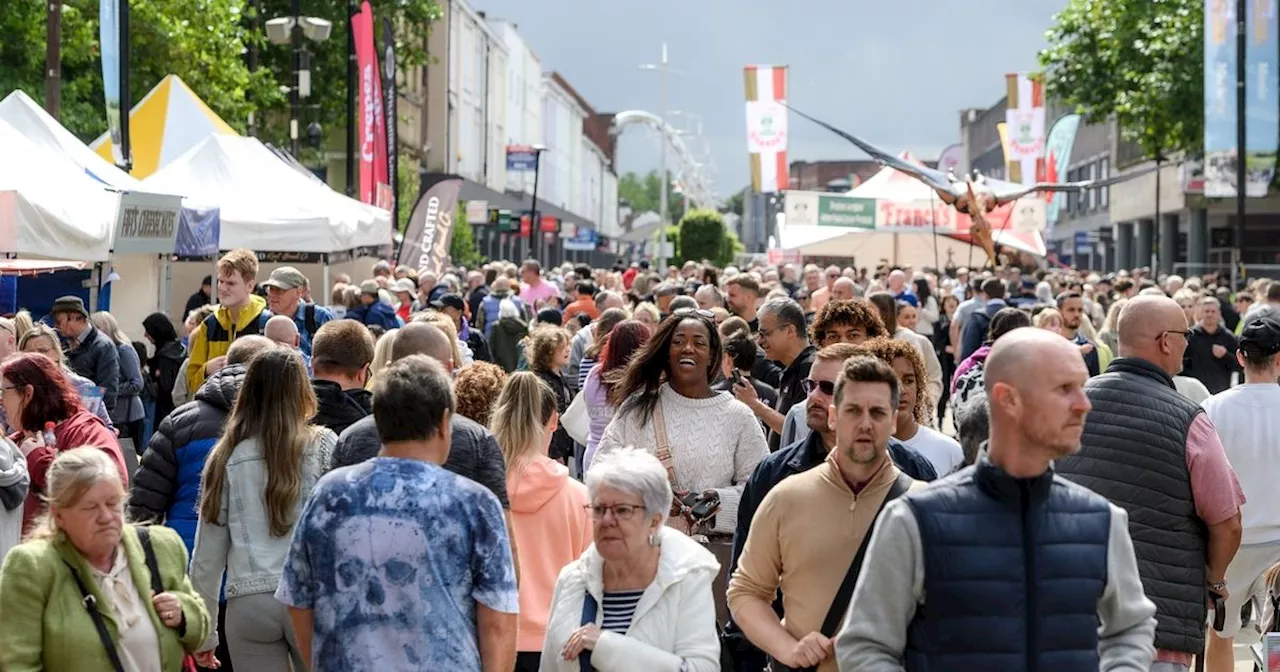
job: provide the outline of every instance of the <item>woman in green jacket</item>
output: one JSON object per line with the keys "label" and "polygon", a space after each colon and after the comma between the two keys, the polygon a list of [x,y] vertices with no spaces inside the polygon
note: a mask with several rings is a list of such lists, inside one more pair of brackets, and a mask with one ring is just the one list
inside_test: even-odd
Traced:
{"label": "woman in green jacket", "polygon": [[[10,550],[0,571],[0,616],[6,624],[0,630],[0,669],[10,672],[114,672],[116,668],[94,622],[95,610],[107,629],[111,646],[125,672],[179,672],[186,654],[196,649],[210,633],[210,618],[186,574],[187,554],[179,535],[166,527],[147,527],[164,591],[153,595],[151,574],[137,529],[124,523],[124,492],[117,467],[107,454],[95,448],[78,448],[62,452],[48,468],[46,497],[50,507],[26,542]],[[86,601],[84,590],[95,599]]]}

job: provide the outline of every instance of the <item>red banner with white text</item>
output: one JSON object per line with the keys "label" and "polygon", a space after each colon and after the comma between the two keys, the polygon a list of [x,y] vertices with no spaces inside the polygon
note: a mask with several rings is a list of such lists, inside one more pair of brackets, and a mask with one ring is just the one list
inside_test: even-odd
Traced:
{"label": "red banner with white text", "polygon": [[387,139],[381,80],[375,43],[374,32],[375,21],[370,3],[366,0],[361,6],[361,11],[352,17],[351,25],[354,35],[358,74],[357,125],[359,152],[359,194],[360,200],[389,210],[392,206],[388,172],[387,151]]}

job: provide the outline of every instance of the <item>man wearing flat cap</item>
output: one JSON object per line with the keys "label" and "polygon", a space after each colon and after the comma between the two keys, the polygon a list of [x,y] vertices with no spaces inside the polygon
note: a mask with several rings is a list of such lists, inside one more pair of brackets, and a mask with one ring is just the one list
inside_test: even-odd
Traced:
{"label": "man wearing flat cap", "polygon": [[68,343],[67,363],[74,372],[91,380],[103,390],[103,401],[109,413],[113,411],[117,400],[119,381],[119,359],[115,343],[89,322],[89,313],[81,298],[74,296],[63,296],[56,300],[51,310],[57,330]]}
{"label": "man wearing flat cap", "polygon": [[1260,638],[1264,607],[1269,599],[1268,569],[1280,561],[1280,489],[1275,488],[1280,472],[1280,368],[1280,323],[1272,317],[1252,320],[1242,331],[1238,351],[1232,354],[1244,371],[1244,384],[1216,394],[1203,402],[1205,412],[1214,424],[1247,499],[1241,510],[1242,537],[1239,548],[1226,570],[1225,627],[1220,631],[1210,629],[1206,668],[1211,672],[1234,669],[1233,654],[1234,637],[1248,633],[1254,643]]}
{"label": "man wearing flat cap", "polygon": [[263,283],[267,292],[268,307],[274,316],[291,316],[300,335],[299,346],[304,355],[311,356],[312,341],[320,326],[333,319],[334,315],[328,309],[305,300],[304,295],[309,287],[309,279],[295,267],[283,266],[272,271],[268,280]]}

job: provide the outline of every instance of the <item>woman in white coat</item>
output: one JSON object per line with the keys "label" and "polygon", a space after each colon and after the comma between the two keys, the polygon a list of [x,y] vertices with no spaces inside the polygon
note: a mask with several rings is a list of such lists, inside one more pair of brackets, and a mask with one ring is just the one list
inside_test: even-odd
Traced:
{"label": "woman in white coat", "polygon": [[599,456],[586,476],[595,542],[580,557],[561,571],[555,587],[541,659],[541,672],[578,672],[584,668],[579,656],[589,656],[587,668],[603,672],[639,670],[646,672],[715,672],[721,669],[711,582],[720,568],[713,554],[684,534],[663,524],[671,507],[672,493],[667,472],[655,456],[643,450],[626,449]]}

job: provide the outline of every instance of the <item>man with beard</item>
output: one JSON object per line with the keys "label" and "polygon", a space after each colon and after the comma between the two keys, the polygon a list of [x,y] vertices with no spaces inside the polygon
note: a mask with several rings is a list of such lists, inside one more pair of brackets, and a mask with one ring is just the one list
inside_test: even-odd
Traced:
{"label": "man with beard", "polygon": [[1080,348],[1090,377],[1098,375],[1101,370],[1098,344],[1085,337],[1081,330],[1082,320],[1086,319],[1084,309],[1084,302],[1081,294],[1074,291],[1069,291],[1058,295],[1056,302],[1063,321],[1062,335]]}
{"label": "man with beard", "polygon": [[[838,342],[819,350],[803,384],[808,396],[799,406],[802,410],[805,432],[801,438],[764,458],[757,466],[745,485],[738,506],[738,516],[729,571],[731,575],[737,566],[758,508],[772,490],[790,476],[807,472],[824,463],[837,442],[836,432],[830,424],[828,407],[832,404],[836,385],[845,361],[857,355],[871,355],[869,351],[851,343]],[[732,647],[736,670],[760,671],[766,664],[764,654],[747,641],[731,618],[726,629],[726,646]],[[896,466],[915,480],[930,481],[936,477],[927,460],[889,437],[887,449]],[[778,614],[782,614],[782,601],[778,600],[773,603]],[[882,330],[877,319],[874,325]]]}
{"label": "man with beard", "polygon": [[990,406],[990,438],[987,452],[976,465],[929,488],[915,491],[887,505],[873,536],[844,627],[836,642],[836,656],[846,672],[892,672],[935,669],[1010,670],[1148,670],[1154,655],[1155,605],[1145,597],[1128,531],[1127,513],[1085,488],[1054,475],[1053,461],[1078,451],[1091,399],[1084,393],[1088,374],[1075,346],[1044,330],[1020,329],[997,341],[986,364],[985,384]]}
{"label": "man with beard", "polygon": [[[780,484],[765,497],[751,525],[740,560],[727,593],[731,612],[747,638],[779,664],[791,668],[817,667],[818,672],[836,671],[832,637],[838,630],[861,565],[865,544],[883,506],[920,483],[899,471],[890,459],[889,444],[898,408],[898,379],[889,366],[879,359],[862,356],[845,360],[833,391],[833,402],[825,409],[813,407],[810,417],[819,422],[825,412],[828,431],[835,433],[835,446],[821,464]],[[771,604],[780,589],[786,617],[784,624]]]}

